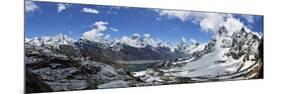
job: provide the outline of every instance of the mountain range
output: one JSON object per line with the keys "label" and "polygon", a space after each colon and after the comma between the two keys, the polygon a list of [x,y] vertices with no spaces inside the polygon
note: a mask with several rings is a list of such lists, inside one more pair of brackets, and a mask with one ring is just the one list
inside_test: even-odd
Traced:
{"label": "mountain range", "polygon": [[[81,38],[77,40],[72,39],[65,35],[61,34],[51,37],[44,37],[29,39],[25,39],[25,55],[26,77],[26,87],[29,92],[39,92],[73,90],[107,88],[122,87],[143,86],[164,84],[197,82],[214,81],[227,80],[248,79],[259,78],[261,73],[260,71],[263,64],[263,39],[261,34],[250,31],[246,28],[242,28],[237,31],[231,31],[224,27],[221,27],[219,31],[215,33],[208,43],[201,44],[196,42],[188,43],[184,40],[174,47],[168,45],[168,43],[160,42],[155,42],[155,40],[148,35],[142,36],[134,34],[124,40],[113,40],[93,41]],[[140,67],[148,63],[146,62],[140,63],[140,61],[154,61],[139,71],[131,71],[128,66],[133,65]],[[135,61],[127,64],[116,62],[121,60],[124,61]]]}

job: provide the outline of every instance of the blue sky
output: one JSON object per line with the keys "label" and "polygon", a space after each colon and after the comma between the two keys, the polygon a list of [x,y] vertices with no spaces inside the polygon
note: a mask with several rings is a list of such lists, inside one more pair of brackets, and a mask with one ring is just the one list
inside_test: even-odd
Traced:
{"label": "blue sky", "polygon": [[[145,34],[150,34],[151,37],[174,44],[180,41],[183,37],[188,40],[193,39],[199,42],[206,42],[210,39],[212,35],[216,30],[214,27],[208,27],[208,23],[209,24],[221,25],[222,22],[219,17],[223,18],[222,20],[224,21],[231,15],[231,17],[237,19],[246,26],[250,29],[255,32],[263,32],[263,16],[250,15],[229,14],[213,13],[219,15],[218,17],[216,16],[205,15],[203,11],[203,17],[199,11],[199,16],[195,13],[188,13],[191,11],[178,11],[155,9],[120,7],[102,6],[96,5],[92,5],[72,4],[60,3],[62,7],[58,5],[59,3],[51,2],[33,2],[29,1],[31,2],[26,3],[25,29],[26,37],[31,38],[35,37],[50,36],[56,35],[60,33],[67,35],[72,38],[77,40],[83,36],[83,33],[90,31],[94,28],[94,23],[100,21],[107,22],[106,27],[107,29],[101,32],[104,35],[110,35],[110,39],[120,38],[123,36],[130,36],[135,33],[142,35]],[[91,13],[83,11],[83,7],[84,8],[92,9],[90,11]]]}

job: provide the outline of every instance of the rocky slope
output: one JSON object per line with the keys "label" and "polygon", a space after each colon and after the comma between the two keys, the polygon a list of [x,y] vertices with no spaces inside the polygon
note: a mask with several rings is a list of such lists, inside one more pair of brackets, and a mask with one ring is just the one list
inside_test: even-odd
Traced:
{"label": "rocky slope", "polygon": [[101,63],[95,61],[90,57],[83,57],[83,54],[79,54],[82,52],[74,44],[72,40],[67,38],[66,36],[59,35],[54,37],[42,38],[37,38],[32,40],[26,41],[25,46],[25,59],[26,81],[26,92],[30,93],[39,92],[61,91],[70,90],[96,89],[99,88],[110,88],[105,86],[109,84],[115,84],[110,87],[123,87],[134,86],[138,81],[138,79],[134,78],[127,70],[116,64],[111,63],[106,61]]}

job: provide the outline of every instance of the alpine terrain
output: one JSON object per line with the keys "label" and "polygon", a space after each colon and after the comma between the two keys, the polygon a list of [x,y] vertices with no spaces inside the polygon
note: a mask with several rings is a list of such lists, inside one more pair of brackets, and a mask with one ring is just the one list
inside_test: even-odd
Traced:
{"label": "alpine terrain", "polygon": [[91,41],[84,39],[74,40],[65,35],[61,34],[51,37],[43,37],[30,39],[26,39],[25,46],[26,88],[32,92],[74,90],[121,87],[128,87],[154,85],[180,83],[187,83],[213,81],[247,79],[258,78],[259,71],[263,63],[262,60],[262,48],[262,39],[261,34],[252,32],[246,28],[242,28],[237,31],[230,31],[223,27],[209,40],[209,42],[204,44],[194,43],[189,44],[184,40],[177,45],[174,49],[164,43],[160,43],[155,45],[149,43],[149,38],[136,35],[132,35],[130,38],[137,41],[136,44],[127,44],[119,41],[105,40],[101,42]]}

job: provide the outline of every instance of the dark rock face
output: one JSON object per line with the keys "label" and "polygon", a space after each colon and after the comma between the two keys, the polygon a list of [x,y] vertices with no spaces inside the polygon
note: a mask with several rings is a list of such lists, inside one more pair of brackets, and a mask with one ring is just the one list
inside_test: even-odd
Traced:
{"label": "dark rock face", "polygon": [[238,59],[244,55],[245,59],[249,60],[250,56],[249,58],[250,55],[254,55],[255,59],[260,59],[260,54],[258,50],[255,50],[255,47],[258,47],[261,41],[257,36],[250,33],[247,33],[244,29],[243,27],[240,32],[235,32],[232,36],[232,42],[231,46],[232,44],[230,51],[227,55],[231,56],[235,59]]}
{"label": "dark rock face", "polygon": [[48,92],[52,91],[52,90],[49,85],[48,85],[45,83],[39,78],[35,76],[35,74],[27,70],[25,72],[25,92],[30,93],[35,93],[44,92]]}
{"label": "dark rock face", "polygon": [[[263,48],[264,50],[263,45],[264,47],[263,42],[264,41],[263,38],[262,36],[261,42],[258,49],[259,49],[260,54],[259,54],[262,61],[263,62],[264,62],[263,55],[264,55],[263,50]],[[260,79],[264,78],[264,73],[263,69],[264,71],[263,67],[264,67],[262,62],[261,67],[261,69],[260,67],[258,78],[262,78]]]}

